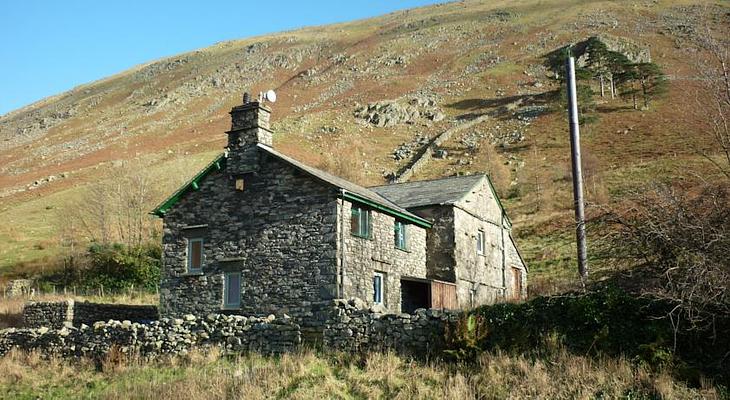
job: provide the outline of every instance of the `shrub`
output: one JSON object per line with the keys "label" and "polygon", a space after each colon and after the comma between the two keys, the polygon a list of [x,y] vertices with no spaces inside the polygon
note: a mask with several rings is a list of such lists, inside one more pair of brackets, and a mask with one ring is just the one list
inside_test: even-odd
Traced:
{"label": "shrub", "polygon": [[145,244],[133,247],[126,247],[120,244],[105,245],[93,244],[87,252],[88,262],[88,267],[81,279],[81,284],[88,287],[96,287],[101,286],[114,290],[126,289],[134,286],[152,289],[158,285],[160,278],[161,256],[161,247],[157,244]]}
{"label": "shrub", "polygon": [[[685,371],[696,371],[726,380],[730,378],[727,358],[722,357],[730,351],[730,318],[719,314],[713,329],[695,329],[676,332],[666,317],[667,311],[673,307],[671,303],[653,300],[646,297],[634,297],[619,289],[610,287],[586,294],[570,294],[561,296],[539,297],[525,303],[517,304],[507,303],[480,307],[472,311],[450,330],[448,334],[460,336],[447,341],[450,347],[447,356],[471,359],[479,352],[500,349],[508,352],[538,354],[554,348],[563,348],[577,354],[624,356],[637,362],[659,368],[681,365]],[[482,325],[479,329],[480,335],[475,335],[473,329],[464,329],[463,323],[476,316]],[[685,378],[693,378],[690,374],[682,373]]]}

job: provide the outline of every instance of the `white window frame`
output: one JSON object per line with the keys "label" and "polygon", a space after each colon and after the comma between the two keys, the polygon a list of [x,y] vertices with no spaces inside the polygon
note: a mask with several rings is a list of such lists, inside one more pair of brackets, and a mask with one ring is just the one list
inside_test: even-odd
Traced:
{"label": "white window frame", "polygon": [[[385,274],[381,272],[374,272],[373,277],[373,304],[384,304],[384,300],[385,296],[384,294],[385,290]],[[375,281],[378,277],[380,281],[380,292],[378,293],[375,289]]]}
{"label": "white window frame", "polygon": [[485,244],[486,238],[484,230],[479,229],[477,233],[476,240],[476,246],[477,254],[480,255],[484,255],[485,253]]}
{"label": "white window frame", "polygon": [[[240,308],[241,304],[241,298],[242,292],[241,288],[242,278],[240,272],[225,272],[223,278],[223,309],[236,309]],[[230,276],[238,276],[238,302],[234,303],[230,302],[228,297],[230,286]]]}
{"label": "white window frame", "polygon": [[[201,273],[204,265],[204,238],[188,238],[187,241],[187,247],[186,268],[188,273]],[[193,260],[193,253],[192,249],[193,243],[199,243],[200,243],[200,264],[199,268],[192,268]]]}

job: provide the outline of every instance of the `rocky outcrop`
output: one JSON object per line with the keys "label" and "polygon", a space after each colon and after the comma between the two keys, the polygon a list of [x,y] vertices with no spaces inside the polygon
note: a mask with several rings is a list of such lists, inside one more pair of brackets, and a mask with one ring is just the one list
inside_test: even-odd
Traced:
{"label": "rocky outcrop", "polygon": [[437,122],[443,120],[445,116],[442,111],[438,108],[434,99],[426,96],[415,96],[406,100],[386,100],[373,103],[357,108],[354,112],[354,116],[358,119],[370,124],[380,127],[392,126],[402,124],[414,124],[420,122]]}

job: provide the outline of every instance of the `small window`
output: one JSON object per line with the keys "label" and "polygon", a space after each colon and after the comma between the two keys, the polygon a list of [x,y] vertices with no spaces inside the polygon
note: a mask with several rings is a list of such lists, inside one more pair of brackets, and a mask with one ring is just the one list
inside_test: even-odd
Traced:
{"label": "small window", "polygon": [[371,211],[367,209],[357,206],[353,205],[351,211],[351,231],[352,235],[365,238],[371,238]]}
{"label": "small window", "polygon": [[235,181],[235,189],[238,191],[243,191],[245,187],[245,182],[243,178],[237,178]]}
{"label": "small window", "polygon": [[406,228],[406,224],[400,221],[395,221],[394,228],[394,244],[397,249],[406,250],[407,241]]}
{"label": "small window", "polygon": [[241,301],[241,276],[240,272],[225,273],[224,286],[224,308],[239,308]]}
{"label": "small window", "polygon": [[485,235],[484,231],[480,230],[479,230],[476,238],[476,242],[477,254],[482,255],[484,254],[485,244]]}
{"label": "small window", "polygon": [[202,270],[203,262],[203,238],[196,238],[194,239],[188,239],[187,260],[187,268],[188,272],[199,272]]}
{"label": "small window", "polygon": [[375,272],[373,276],[373,304],[382,304],[383,302],[384,274],[379,272]]}

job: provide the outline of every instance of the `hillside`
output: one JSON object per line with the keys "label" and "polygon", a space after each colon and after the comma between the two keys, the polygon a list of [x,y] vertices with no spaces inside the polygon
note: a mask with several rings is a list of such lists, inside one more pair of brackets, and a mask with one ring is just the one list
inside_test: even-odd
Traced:
{"label": "hillside", "polygon": [[6,276],[27,274],[31,266],[51,262],[61,252],[60,235],[72,209],[82,209],[93,183],[114,180],[122,167],[149,173],[156,191],[144,205],[150,209],[222,150],[230,122],[228,110],[240,102],[242,93],[276,89],[279,99],[273,106],[274,147],[300,160],[366,185],[382,184],[434,136],[475,117],[485,116],[483,121],[455,132],[440,148],[445,151],[412,176],[411,180],[485,171],[491,173],[513,221],[519,246],[532,272],[532,283],[537,290],[551,292],[572,275],[573,242],[568,134],[564,114],[549,95],[559,87],[543,64],[545,55],[565,45],[599,34],[633,49],[645,50],[669,77],[668,93],[643,110],[634,110],[625,99],[597,98],[596,121],[582,127],[589,212],[620,201],[628,190],[656,180],[673,180],[681,169],[708,176],[713,170],[697,149],[711,149],[702,120],[695,117],[703,103],[695,101],[697,61],[707,57],[695,44],[705,33],[705,26],[727,36],[729,9],[720,3],[672,0],[623,2],[605,1],[464,1],[398,12],[371,19],[286,32],[227,42],[146,64],[0,116],[0,273]]}

